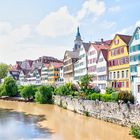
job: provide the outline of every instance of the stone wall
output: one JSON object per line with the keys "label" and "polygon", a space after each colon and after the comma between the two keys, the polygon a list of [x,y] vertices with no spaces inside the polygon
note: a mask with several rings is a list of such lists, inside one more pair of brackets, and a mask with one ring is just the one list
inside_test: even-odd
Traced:
{"label": "stone wall", "polygon": [[140,108],[137,107],[133,105],[130,105],[130,111],[128,108],[126,105],[127,104],[121,104],[119,110],[119,107],[117,103],[110,102],[94,101],[90,100],[76,99],[72,97],[64,96],[54,96],[54,102],[55,104],[67,109],[84,115],[91,116],[95,118],[100,119],[105,121],[115,123],[124,126],[129,126],[129,127],[134,123],[140,125]]}

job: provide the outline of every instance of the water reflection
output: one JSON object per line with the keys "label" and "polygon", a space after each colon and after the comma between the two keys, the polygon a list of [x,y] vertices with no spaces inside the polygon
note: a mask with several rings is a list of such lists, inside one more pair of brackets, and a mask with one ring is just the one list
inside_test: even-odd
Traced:
{"label": "water reflection", "polygon": [[23,140],[40,139],[44,139],[44,140],[48,139],[50,140],[51,133],[49,129],[44,129],[37,126],[37,122],[42,121],[46,118],[42,115],[37,116],[33,115],[26,115],[26,114],[21,112],[21,113],[13,111],[12,109],[0,109],[0,140]]}

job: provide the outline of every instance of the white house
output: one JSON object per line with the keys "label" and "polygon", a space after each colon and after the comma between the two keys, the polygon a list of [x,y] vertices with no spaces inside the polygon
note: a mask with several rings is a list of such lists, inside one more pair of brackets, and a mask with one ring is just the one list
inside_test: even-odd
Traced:
{"label": "white house", "polygon": [[108,74],[107,60],[108,50],[106,49],[101,49],[98,54],[97,63],[97,68],[96,66],[97,70],[97,85],[101,91],[101,93],[105,93],[105,90],[107,86]]}
{"label": "white house", "polygon": [[140,27],[137,27],[134,32],[132,37],[129,43],[129,47],[130,63],[130,69],[131,81],[131,85],[132,93],[133,93],[136,100],[137,101],[140,103]]}
{"label": "white house", "polygon": [[96,86],[97,86],[97,58],[100,48],[99,50],[98,46],[92,43],[89,48],[88,53],[87,57],[88,55],[87,61],[88,65],[87,63],[88,69],[88,74],[93,75],[93,85]]}
{"label": "white house", "polygon": [[[101,75],[99,76],[99,74],[103,74],[103,73],[102,72],[100,73],[97,72],[100,71],[104,71],[102,70],[100,69],[104,69],[103,67],[107,64],[103,62],[105,61],[99,63],[103,63],[104,66],[101,66],[100,68],[99,64],[97,64],[99,56],[101,59],[102,55],[103,52],[101,50],[101,55],[99,55],[101,49],[108,49],[109,45],[110,44],[105,42],[111,42],[109,41],[104,41],[102,40],[101,42],[97,42],[96,44],[96,42],[91,44],[88,51],[88,74],[92,75],[93,77],[93,83],[92,81],[93,86],[98,86],[98,81],[99,83],[98,78],[98,76],[102,79],[104,76],[104,75],[103,76]],[[101,81],[99,85],[99,86],[103,88],[104,86],[105,85],[101,85]],[[97,71],[97,67],[98,69],[98,71]]]}
{"label": "white house", "polygon": [[79,59],[74,65],[74,81],[78,81],[80,78],[80,77],[85,75],[86,73],[87,75],[87,56],[88,50],[90,46],[90,43],[82,43],[81,47],[80,48],[79,55]]}
{"label": "white house", "polygon": [[42,68],[41,69],[41,84],[46,85],[48,84],[48,68],[49,64],[43,64]]}

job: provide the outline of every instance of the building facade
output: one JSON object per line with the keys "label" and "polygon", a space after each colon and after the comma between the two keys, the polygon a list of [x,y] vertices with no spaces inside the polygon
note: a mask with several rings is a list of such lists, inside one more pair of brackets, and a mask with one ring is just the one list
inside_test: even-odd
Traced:
{"label": "building facade", "polygon": [[79,81],[81,76],[83,76],[87,74],[87,56],[88,50],[90,46],[90,43],[82,43],[82,44],[79,51],[79,58],[77,62],[75,62],[74,67],[74,81]]}
{"label": "building facade", "polygon": [[130,91],[130,78],[129,61],[129,48],[128,44],[131,38],[131,36],[116,34],[110,46],[108,53],[108,58],[109,76],[109,86],[119,90],[121,90],[126,91],[124,90]]}
{"label": "building facade", "polygon": [[129,47],[130,61],[130,70],[131,80],[131,84],[132,94],[133,92],[135,99],[136,97],[136,102],[137,100],[140,104],[140,27],[137,27],[134,32],[132,37],[129,43]]}
{"label": "building facade", "polygon": [[59,69],[63,64],[64,63],[59,63],[53,62],[55,63],[50,63],[48,67],[48,84],[57,84],[58,81],[60,77],[60,75],[59,71],[60,73]]}
{"label": "building facade", "polygon": [[101,49],[98,54],[97,63],[97,85],[101,91],[101,93],[105,93],[105,90],[107,86],[108,76],[108,65],[107,67],[108,62],[107,64],[108,49]]}
{"label": "building facade", "polygon": [[48,68],[49,64],[43,64],[41,70],[41,84],[43,85],[47,85],[48,83]]}

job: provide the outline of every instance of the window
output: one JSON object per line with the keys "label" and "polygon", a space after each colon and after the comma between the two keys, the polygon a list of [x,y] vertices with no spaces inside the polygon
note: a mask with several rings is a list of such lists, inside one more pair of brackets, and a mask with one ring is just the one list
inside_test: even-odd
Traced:
{"label": "window", "polygon": [[123,83],[122,81],[121,86],[124,87],[124,82]]}
{"label": "window", "polygon": [[126,70],[126,78],[128,78],[128,70]]}
{"label": "window", "polygon": [[129,62],[129,58],[127,57],[125,57],[125,64],[128,64]]}
{"label": "window", "polygon": [[129,81],[126,81],[126,86],[128,89],[129,85]]}
{"label": "window", "polygon": [[140,85],[138,85],[138,93],[140,93]]}
{"label": "window", "polygon": [[140,62],[140,55],[138,55],[138,59]]}
{"label": "window", "polygon": [[114,72],[114,80],[116,77],[116,72]]}
{"label": "window", "polygon": [[124,78],[124,71],[122,71],[122,78]]}
{"label": "window", "polygon": [[118,70],[117,74],[117,78],[119,78],[120,77],[119,72]]}
{"label": "window", "polygon": [[137,66],[135,64],[134,68],[134,72],[137,72]]}
{"label": "window", "polygon": [[120,53],[124,53],[124,48],[122,46],[120,49]]}
{"label": "window", "polygon": [[109,75],[109,79],[112,80],[112,72],[110,72]]}
{"label": "window", "polygon": [[135,37],[134,35],[135,40],[138,40],[139,38],[139,32],[136,32]]}

